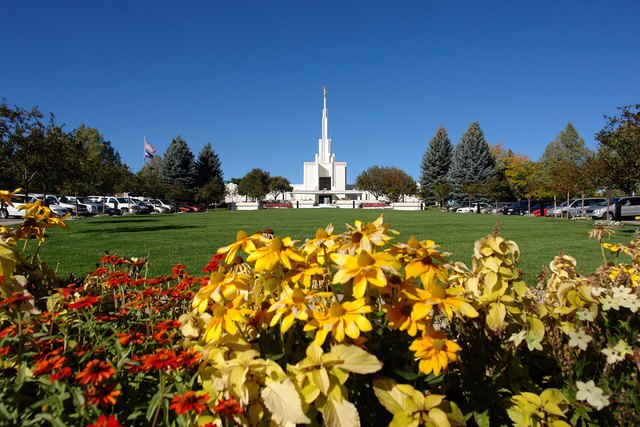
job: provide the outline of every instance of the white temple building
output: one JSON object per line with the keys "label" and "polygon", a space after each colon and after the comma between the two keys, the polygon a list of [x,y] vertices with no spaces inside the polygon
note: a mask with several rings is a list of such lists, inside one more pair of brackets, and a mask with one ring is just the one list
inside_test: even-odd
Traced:
{"label": "white temple building", "polygon": [[318,151],[313,162],[304,162],[303,169],[303,184],[293,184],[294,190],[291,194],[291,200],[301,202],[310,202],[314,205],[328,205],[335,204],[339,201],[358,200],[362,197],[362,192],[347,188],[347,162],[336,162],[336,157],[332,150],[332,141],[328,136],[327,88],[323,88],[323,101],[321,137],[318,141]]}

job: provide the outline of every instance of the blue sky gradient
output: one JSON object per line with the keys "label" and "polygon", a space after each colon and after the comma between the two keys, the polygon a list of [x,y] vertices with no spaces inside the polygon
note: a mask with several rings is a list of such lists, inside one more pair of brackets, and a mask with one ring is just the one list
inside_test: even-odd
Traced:
{"label": "blue sky gradient", "polygon": [[303,162],[313,160],[321,130],[322,85],[328,86],[329,134],[337,160],[348,162],[348,182],[371,165],[397,166],[418,179],[420,161],[439,124],[446,127],[454,145],[472,121],[478,120],[489,143],[497,143],[537,160],[551,140],[571,121],[591,149],[598,147],[592,135],[605,125],[604,114],[615,115],[619,106],[640,102],[640,87],[637,82],[640,65],[640,1],[475,1],[471,2],[391,1],[91,1],[4,1],[0,10],[0,95],[11,105],[51,112],[70,130],[82,123],[99,129],[135,173],[143,163],[143,136],[162,153],[177,134],[187,141],[195,156],[209,140],[221,158],[225,179],[240,177],[255,166],[288,178],[293,183],[302,183]]}

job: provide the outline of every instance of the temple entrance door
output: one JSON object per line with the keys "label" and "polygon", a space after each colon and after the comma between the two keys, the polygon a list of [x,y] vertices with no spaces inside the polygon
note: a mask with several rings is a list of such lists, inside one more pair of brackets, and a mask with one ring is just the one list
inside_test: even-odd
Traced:
{"label": "temple entrance door", "polygon": [[325,205],[330,204],[331,204],[332,200],[332,197],[329,195],[320,195],[319,198],[319,204]]}

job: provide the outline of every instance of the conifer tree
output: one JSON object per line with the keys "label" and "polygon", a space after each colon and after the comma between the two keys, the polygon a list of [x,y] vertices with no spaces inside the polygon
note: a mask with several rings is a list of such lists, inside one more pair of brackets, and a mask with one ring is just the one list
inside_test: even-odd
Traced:
{"label": "conifer tree", "polygon": [[465,195],[465,188],[477,188],[491,179],[494,174],[495,159],[491,153],[490,148],[485,138],[478,122],[472,122],[467,130],[462,136],[455,148],[453,152],[451,165],[449,170],[448,179],[453,188],[453,193],[456,198]]}
{"label": "conifer tree", "polygon": [[198,155],[196,162],[197,186],[200,187],[213,180],[220,183],[224,183],[223,173],[219,157],[212,147],[212,145],[209,141],[201,150]]}
{"label": "conifer tree", "polygon": [[189,198],[194,194],[196,181],[196,168],[193,154],[185,141],[179,135],[172,140],[163,157],[161,176],[162,181],[169,186],[168,196],[176,198]]}
{"label": "conifer tree", "polygon": [[420,186],[420,195],[425,199],[435,195],[434,189],[437,185],[447,181],[447,177],[450,167],[453,148],[445,128],[440,126],[435,135],[430,141],[421,163]]}

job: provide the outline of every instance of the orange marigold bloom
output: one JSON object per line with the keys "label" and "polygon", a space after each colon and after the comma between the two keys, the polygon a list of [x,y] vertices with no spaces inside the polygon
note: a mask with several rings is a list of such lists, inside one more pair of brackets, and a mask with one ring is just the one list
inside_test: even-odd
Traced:
{"label": "orange marigold bloom", "polygon": [[231,416],[234,414],[239,414],[245,412],[239,402],[238,403],[233,395],[228,399],[223,399],[215,406],[214,411],[218,414],[222,416]]}
{"label": "orange marigold bloom", "polygon": [[55,372],[50,375],[50,379],[51,383],[53,383],[58,380],[70,377],[72,375],[72,371],[70,367],[66,366]]}
{"label": "orange marigold bloom", "polygon": [[118,421],[116,417],[113,415],[107,416],[103,414],[98,419],[94,424],[89,424],[85,427],[123,427]]}
{"label": "orange marigold bloom", "polygon": [[115,372],[115,370],[109,362],[102,361],[98,359],[94,359],[87,364],[83,370],[75,375],[75,377],[81,384],[85,385],[90,383],[93,384],[98,384],[112,376]]}
{"label": "orange marigold bloom", "polygon": [[1,301],[0,302],[0,306],[4,305],[8,305],[10,306],[22,303],[23,302],[34,299],[33,296],[29,295],[24,295],[23,292],[14,292],[10,297]]}
{"label": "orange marigold bloom", "polygon": [[172,399],[170,409],[174,410],[177,414],[181,414],[192,411],[201,414],[206,408],[206,403],[210,396],[206,393],[198,394],[194,391],[188,391],[181,395],[175,395]]}
{"label": "orange marigold bloom", "polygon": [[103,386],[89,387],[88,392],[84,394],[86,401],[86,405],[93,405],[102,406],[115,405],[117,397],[121,394],[121,390],[116,390],[115,388],[117,384],[111,384],[107,386]]}
{"label": "orange marigold bloom", "polygon": [[181,365],[185,365],[191,367],[195,366],[201,362],[202,358],[202,353],[194,350],[190,349],[185,352],[184,350],[180,352],[179,357],[179,361]]}

